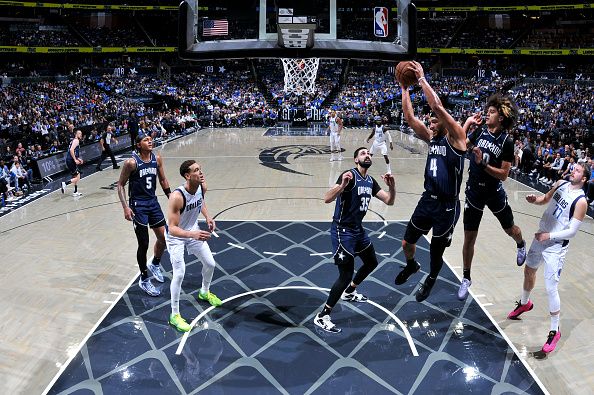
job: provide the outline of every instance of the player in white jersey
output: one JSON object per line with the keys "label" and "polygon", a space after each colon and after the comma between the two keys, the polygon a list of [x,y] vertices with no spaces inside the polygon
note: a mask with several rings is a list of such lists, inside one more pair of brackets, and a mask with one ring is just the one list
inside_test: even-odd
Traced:
{"label": "player in white jersey", "polygon": [[[199,258],[202,263],[202,286],[198,295],[198,299],[207,301],[214,307],[222,305],[220,299],[209,290],[215,267],[215,261],[207,242],[215,228],[215,221],[209,216],[204,199],[202,184],[206,183],[200,165],[193,160],[187,160],[180,165],[180,174],[185,178],[186,182],[172,192],[169,198],[168,213],[168,226],[166,236],[166,241],[173,270],[173,276],[170,287],[172,312],[169,318],[169,323],[179,331],[188,332],[192,327],[180,316],[179,303],[181,287],[185,272],[184,249]],[[198,217],[201,212],[205,218],[208,226],[208,231],[199,230]]]}
{"label": "player in white jersey", "polygon": [[575,165],[569,181],[560,180],[555,183],[549,192],[541,196],[529,195],[525,197],[528,202],[539,205],[549,204],[541,219],[538,230],[527,255],[522,294],[520,302],[516,302],[516,308],[508,314],[508,318],[516,319],[523,313],[533,309],[533,304],[529,297],[531,292],[535,285],[536,271],[544,261],[544,276],[549,305],[550,319],[550,329],[546,343],[542,347],[543,352],[548,353],[553,351],[561,335],[559,327],[560,311],[560,299],[558,291],[558,284],[568,248],[569,239],[575,236],[579,229],[587,211],[588,206],[583,189],[590,177],[592,171],[587,164],[580,163]]}
{"label": "player in white jersey", "polygon": [[328,126],[327,131],[329,131],[330,139],[330,143],[331,155],[330,162],[337,160],[343,160],[343,157],[341,153],[340,138],[343,127],[343,123],[341,118],[336,114],[336,111],[332,110],[328,118]]}
{"label": "player in white jersey", "polygon": [[366,143],[369,143],[369,140],[375,136],[374,141],[369,151],[370,155],[372,156],[379,151],[384,157],[387,168],[387,174],[391,174],[391,170],[390,163],[388,156],[388,151],[386,141],[388,141],[390,146],[390,150],[393,150],[393,145],[392,138],[386,126],[381,122],[383,121],[379,118],[374,122],[376,123],[367,139],[366,138]]}

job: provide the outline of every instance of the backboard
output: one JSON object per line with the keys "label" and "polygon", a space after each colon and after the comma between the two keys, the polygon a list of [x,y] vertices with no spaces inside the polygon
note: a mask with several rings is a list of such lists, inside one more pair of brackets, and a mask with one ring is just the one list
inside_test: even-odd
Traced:
{"label": "backboard", "polygon": [[408,0],[228,0],[185,0],[179,6],[179,54],[182,59],[201,60],[245,58],[327,58],[372,59],[394,61],[413,58],[416,53],[416,7]]}

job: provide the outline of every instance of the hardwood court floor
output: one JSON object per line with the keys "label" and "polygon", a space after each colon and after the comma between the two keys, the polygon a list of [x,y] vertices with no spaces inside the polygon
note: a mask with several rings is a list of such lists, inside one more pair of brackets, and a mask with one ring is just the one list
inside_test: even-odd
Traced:
{"label": "hardwood court floor", "polygon": [[[85,195],[77,200],[58,191],[0,218],[0,249],[2,253],[2,283],[0,308],[0,393],[31,394],[41,393],[112,303],[138,273],[135,259],[136,243],[131,224],[125,221],[115,190],[109,188],[120,174],[112,169],[82,179],[80,189]],[[177,169],[184,159],[196,159],[203,165],[208,182],[207,204],[211,214],[222,220],[285,220],[330,221],[334,205],[322,203],[322,195],[342,171],[352,165],[352,151],[363,144],[368,130],[346,130],[343,136],[345,162],[328,163],[329,156],[323,153],[328,144],[327,137],[265,137],[263,129],[232,129],[228,130],[204,130],[168,144],[160,149],[165,160],[165,169],[172,188],[183,183]],[[541,271],[532,298],[536,307],[519,322],[504,319],[519,297],[522,283],[522,269],[515,265],[515,243],[503,232],[490,212],[485,212],[474,258],[472,294],[485,306],[552,394],[588,393],[594,384],[589,361],[594,357],[594,341],[590,335],[594,325],[594,304],[588,296],[593,278],[590,249],[594,241],[594,226],[591,217],[585,221],[579,234],[571,242],[560,287],[562,302],[562,337],[557,350],[544,360],[536,360],[531,353],[540,350],[548,331],[548,308]],[[395,131],[396,148],[390,154],[397,185],[396,205],[389,207],[374,199],[367,219],[408,220],[423,189],[423,173],[426,151],[423,143]],[[510,179],[505,184],[511,206],[528,243],[536,230],[543,207],[526,204],[524,197],[531,189]],[[457,273],[461,274],[462,223],[460,219],[451,247],[444,256]],[[370,173],[377,178],[385,171],[383,159],[376,157]],[[160,196],[161,206],[166,209],[165,197]]]}

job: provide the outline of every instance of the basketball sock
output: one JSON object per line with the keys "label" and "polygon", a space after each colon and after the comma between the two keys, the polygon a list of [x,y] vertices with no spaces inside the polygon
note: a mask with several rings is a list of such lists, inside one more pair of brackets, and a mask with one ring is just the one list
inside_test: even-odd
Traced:
{"label": "basketball sock", "polygon": [[425,284],[429,286],[433,286],[434,285],[436,281],[436,276],[435,278],[430,276],[429,275],[425,281]]}
{"label": "basketball sock", "polygon": [[74,187],[74,192],[77,193],[77,184],[75,184]]}
{"label": "basketball sock", "polygon": [[148,278],[149,278],[148,272],[149,271],[145,270],[141,272],[141,278],[143,281],[147,279]]}
{"label": "basketball sock", "polygon": [[555,314],[557,315],[551,315],[550,318],[550,330],[553,331],[558,331],[560,318],[560,314]]}
{"label": "basketball sock", "polygon": [[161,265],[160,264],[161,257],[153,257],[153,260],[152,261],[153,265],[157,266]]}
{"label": "basketball sock", "polygon": [[530,294],[530,291],[523,290],[522,292],[521,301],[520,301],[522,305],[524,305],[528,302]]}
{"label": "basketball sock", "polygon": [[352,286],[352,282],[345,290],[344,292],[348,294],[350,294],[354,292],[356,288],[357,287]]}
{"label": "basketball sock", "polygon": [[414,257],[410,259],[407,259],[407,267],[412,267],[416,265],[416,261],[415,261]]}
{"label": "basketball sock", "polygon": [[525,246],[525,241],[523,240],[519,243],[517,243],[517,248],[521,248]]}
{"label": "basketball sock", "polygon": [[463,278],[470,280],[471,280],[470,273],[470,268],[468,269],[463,269]]}
{"label": "basketball sock", "polygon": [[390,164],[387,164],[387,173],[391,173],[391,168]]}
{"label": "basketball sock", "polygon": [[320,314],[320,316],[329,315],[331,312],[332,310],[333,309],[325,305]]}

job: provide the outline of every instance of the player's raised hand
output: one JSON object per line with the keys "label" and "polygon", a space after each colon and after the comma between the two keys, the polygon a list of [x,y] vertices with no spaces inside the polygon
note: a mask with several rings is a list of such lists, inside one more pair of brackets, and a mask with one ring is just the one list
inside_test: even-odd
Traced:
{"label": "player's raised hand", "polygon": [[342,177],[342,182],[341,186],[345,187],[349,182],[349,181],[353,179],[353,175],[352,172],[348,171],[344,173]]}
{"label": "player's raised hand", "polygon": [[468,126],[481,125],[483,122],[482,112],[480,111],[467,118],[466,123],[470,125]]}
{"label": "player's raised hand", "polygon": [[526,196],[526,201],[530,203],[534,203],[536,201],[537,197],[536,195],[532,194]]}
{"label": "player's raised hand", "polygon": [[418,62],[414,61],[412,61],[409,63],[412,65],[407,68],[415,73],[417,80],[422,78],[424,77],[424,73],[422,65]]}
{"label": "player's raised hand", "polygon": [[386,184],[389,188],[393,188],[395,185],[395,179],[392,174],[387,173],[384,175],[382,175],[382,178]]}

